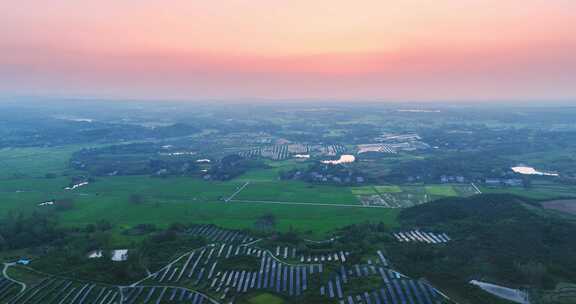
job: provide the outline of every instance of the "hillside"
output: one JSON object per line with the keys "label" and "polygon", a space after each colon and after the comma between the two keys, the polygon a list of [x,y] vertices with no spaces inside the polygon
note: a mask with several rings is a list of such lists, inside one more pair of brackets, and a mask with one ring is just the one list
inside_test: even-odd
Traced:
{"label": "hillside", "polygon": [[425,246],[412,243],[399,243],[388,249],[391,256],[404,272],[414,276],[423,276],[450,293],[458,302],[471,303],[498,303],[497,300],[470,286],[467,282],[473,279],[497,283],[506,286],[530,290],[534,300],[539,298],[543,290],[550,290],[555,288],[557,284],[564,282],[574,283],[576,276],[576,225],[569,219],[557,217],[543,209],[539,203],[510,195],[481,195],[469,198],[450,198],[404,210],[398,218],[404,227],[446,232],[454,241],[442,246]]}

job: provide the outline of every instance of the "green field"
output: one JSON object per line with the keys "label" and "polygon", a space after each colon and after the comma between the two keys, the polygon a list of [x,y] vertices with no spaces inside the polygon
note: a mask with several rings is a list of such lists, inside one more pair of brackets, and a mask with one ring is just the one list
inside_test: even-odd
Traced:
{"label": "green field", "polygon": [[59,175],[68,170],[68,163],[72,153],[82,148],[81,146],[69,146],[49,148],[8,148],[0,149],[0,179],[8,179],[22,177],[43,177],[47,174],[55,174]]}
{"label": "green field", "polygon": [[[68,158],[79,146],[61,148],[39,149],[7,149],[1,150],[3,168],[0,183],[0,217],[12,211],[28,213],[50,207],[37,207],[38,203],[48,200],[68,198],[73,199],[75,205],[71,210],[56,212],[60,221],[64,226],[81,227],[105,219],[115,225],[115,232],[144,222],[164,227],[176,222],[189,223],[209,223],[229,228],[252,228],[256,220],[263,215],[272,214],[277,218],[277,229],[286,231],[292,228],[301,231],[314,231],[311,237],[321,237],[337,228],[364,221],[381,221],[395,226],[396,210],[336,206],[308,205],[275,205],[252,202],[227,202],[222,201],[247,181],[252,182],[235,198],[256,201],[265,200],[303,203],[342,204],[360,205],[355,195],[346,187],[310,185],[302,182],[290,181],[278,181],[278,171],[303,165],[296,161],[270,162],[270,168],[255,170],[228,182],[205,181],[196,178],[182,177],[157,178],[146,176],[97,177],[95,182],[72,191],[64,190],[76,173],[68,168]],[[129,198],[135,193],[143,198],[143,203],[132,203]],[[46,173],[54,173],[57,177],[45,178]]]}
{"label": "green field", "polygon": [[[105,193],[91,192],[107,186],[103,184],[86,187],[85,192],[76,199],[76,208],[62,214],[61,219],[66,225],[82,226],[93,222],[97,219],[104,218],[118,225],[127,227],[142,223],[148,223],[165,226],[173,222],[179,222],[210,223],[229,228],[252,228],[257,218],[267,214],[273,214],[277,219],[277,228],[284,231],[292,228],[303,231],[313,230],[317,235],[321,235],[341,226],[368,220],[373,221],[381,221],[394,224],[397,212],[383,209],[375,210],[353,207],[336,207],[307,205],[272,205],[255,203],[225,202],[216,200],[223,193],[231,193],[236,184],[230,183],[223,183],[214,184],[210,182],[190,181],[190,188],[184,191],[189,194],[189,199],[185,193],[171,194],[179,189],[167,185],[171,180],[148,179],[144,177],[123,178],[124,183],[128,183],[127,179],[133,179],[132,184],[144,184],[146,196],[145,203],[136,205],[129,202],[128,197],[131,189],[119,188]],[[173,183],[179,185],[184,183]]]}
{"label": "green field", "polygon": [[[268,168],[253,170],[231,181],[223,182],[208,181],[187,177],[156,178],[147,176],[100,177],[87,186],[71,191],[63,190],[77,172],[68,168],[68,159],[80,146],[70,146],[59,148],[0,149],[2,170],[0,176],[0,216],[12,211],[28,213],[50,207],[37,207],[38,203],[48,200],[70,198],[75,202],[72,210],[56,212],[63,226],[80,227],[105,219],[115,225],[115,231],[145,223],[165,227],[174,222],[189,223],[209,223],[229,228],[252,228],[256,220],[263,215],[272,214],[277,218],[277,229],[286,231],[292,228],[301,231],[314,231],[311,237],[321,237],[339,227],[365,221],[381,221],[393,226],[400,207],[407,207],[428,202],[433,199],[457,195],[466,196],[475,193],[469,185],[385,185],[354,187],[315,185],[297,181],[282,181],[278,179],[278,172],[302,166],[303,162],[291,160],[275,162],[267,161]],[[536,184],[529,191],[519,188],[483,188],[483,192],[510,192],[537,198],[553,198],[560,195],[576,197],[576,188],[551,184]],[[229,202],[223,202],[246,182],[250,183]],[[393,208],[362,208],[361,200],[372,199],[366,204]],[[130,202],[130,196],[136,194],[143,198],[143,203]],[[46,178],[47,173],[55,174],[50,178]]]}
{"label": "green field", "polygon": [[353,187],[351,189],[353,194],[356,195],[376,195],[380,193],[398,193],[403,192],[402,188],[400,186],[394,185],[379,185],[375,186]]}
{"label": "green field", "polygon": [[541,200],[548,200],[564,198],[576,198],[576,186],[572,185],[567,185],[555,184],[543,181],[536,181],[538,182],[533,182],[530,188],[526,189],[522,187],[481,187],[482,193],[509,193],[534,199]]}
{"label": "green field", "polygon": [[306,166],[302,161],[296,160],[288,160],[276,161],[266,160],[265,163],[269,168],[258,169],[252,170],[240,176],[235,179],[237,181],[244,182],[248,181],[253,182],[263,182],[278,181],[279,171],[286,171],[297,168],[306,167]]}
{"label": "green field", "polygon": [[364,187],[352,187],[351,190],[352,193],[357,196],[366,195],[376,195],[378,194],[374,188],[375,187],[370,186],[366,186]]}
{"label": "green field", "polygon": [[345,187],[322,185],[315,185],[297,181],[277,181],[273,182],[261,182],[251,183],[235,197],[236,200],[259,201],[287,202],[304,203],[339,204],[352,205],[360,205],[357,199],[352,193],[349,188]]}
{"label": "green field", "polygon": [[401,190],[400,186],[394,185],[387,185],[385,186],[374,186],[374,188],[377,192],[382,193],[398,193],[402,192],[402,188]]}
{"label": "green field", "polygon": [[252,296],[251,296],[247,298],[245,303],[256,304],[281,304],[286,302],[281,298],[275,295],[267,293],[262,293]]}
{"label": "green field", "polygon": [[434,200],[447,197],[460,196],[466,197],[475,194],[474,188],[470,185],[447,185],[443,184],[439,185],[433,185],[414,184],[410,185],[382,185],[351,188],[352,193],[357,196],[363,205],[378,206],[389,208],[406,208],[421,204],[427,203]]}
{"label": "green field", "polygon": [[[94,183],[73,191],[62,191],[62,184],[52,180],[48,183],[44,180],[25,180],[33,183],[37,181],[41,189],[35,192],[5,193],[1,211],[17,208],[21,210],[32,210],[43,207],[36,207],[38,202],[49,199],[66,197],[73,198],[75,202],[75,209],[61,213],[61,219],[66,225],[81,226],[94,222],[100,219],[105,219],[123,227],[127,227],[142,223],[148,223],[164,226],[174,222],[188,222],[211,223],[230,228],[251,228],[256,218],[269,213],[277,216],[279,229],[286,230],[291,226],[300,230],[314,230],[322,233],[343,225],[365,220],[393,222],[394,212],[383,210],[366,210],[358,208],[314,206],[268,205],[254,203],[224,202],[220,199],[232,193],[241,184],[235,181],[227,182],[209,182],[191,178],[175,177],[164,179],[141,176],[125,176],[100,178]],[[334,187],[308,188],[303,184],[296,183],[287,187],[288,191],[284,192],[284,183],[275,183],[260,183],[248,194],[263,191],[270,196],[280,192],[276,197],[296,201],[315,195],[315,199],[322,202],[329,202],[332,197],[340,202],[346,202],[339,194],[346,194],[352,204],[355,199],[347,189]],[[132,194],[139,194],[144,198],[144,202],[140,204],[131,203],[128,198]],[[16,189],[15,182],[10,182],[11,189]]]}
{"label": "green field", "polygon": [[445,197],[458,196],[458,194],[451,185],[432,185],[430,186],[426,186],[425,188],[427,193],[432,196],[441,196]]}

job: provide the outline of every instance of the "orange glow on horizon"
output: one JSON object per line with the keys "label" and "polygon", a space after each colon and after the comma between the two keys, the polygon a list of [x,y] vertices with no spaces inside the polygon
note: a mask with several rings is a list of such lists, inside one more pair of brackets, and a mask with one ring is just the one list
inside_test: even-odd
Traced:
{"label": "orange glow on horizon", "polygon": [[[173,90],[182,95],[227,91],[230,98],[238,94],[281,97],[292,96],[296,90],[300,96],[331,96],[349,95],[402,98],[404,92],[410,92],[410,98],[416,98],[413,92],[423,88],[421,98],[439,98],[451,96],[474,97],[503,95],[523,97],[532,95],[572,96],[576,94],[567,84],[576,79],[576,2],[567,0],[409,0],[401,1],[367,0],[356,1],[300,0],[287,1],[269,0],[161,1],[157,0],[87,1],[54,0],[44,3],[33,0],[23,0],[16,3],[0,2],[0,16],[3,25],[0,29],[0,91],[23,91],[32,90],[88,93],[106,91],[142,95],[156,87],[159,95]],[[337,79],[337,88],[329,87]],[[462,93],[462,86],[469,88]]]}

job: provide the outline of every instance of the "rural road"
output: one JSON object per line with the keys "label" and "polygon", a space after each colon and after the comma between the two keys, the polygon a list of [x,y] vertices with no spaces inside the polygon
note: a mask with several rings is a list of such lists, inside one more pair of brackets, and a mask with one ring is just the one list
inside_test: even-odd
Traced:
{"label": "rural road", "polygon": [[476,183],[471,183],[471,185],[477,192],[477,194],[482,194],[481,190],[474,184]]}
{"label": "rural road", "polygon": [[[193,252],[204,248],[205,249],[213,247],[214,246],[206,245],[208,246],[201,247],[187,252],[181,255],[163,267],[159,270],[155,272],[150,274],[142,279],[128,286],[119,286],[121,298],[123,299],[123,290],[127,288],[134,288],[139,287],[141,283],[156,274],[159,273],[165,269],[170,267],[185,257]],[[164,285],[160,286],[155,286],[147,285],[144,287],[155,287],[162,288],[164,287],[179,288],[183,289],[200,294],[206,298],[214,304],[220,304],[220,303],[208,295],[196,290],[193,290],[179,286]]]}
{"label": "rural road", "polygon": [[26,290],[27,286],[25,283],[21,282],[20,282],[9,277],[7,273],[8,268],[15,265],[15,263],[4,263],[2,273],[4,277],[8,280],[20,285],[22,288],[20,292],[24,292]]}
{"label": "rural road", "polygon": [[245,183],[233,193],[230,196],[223,201],[228,202],[229,202],[239,193],[246,187],[251,183],[249,181]]}
{"label": "rural road", "polygon": [[141,283],[146,280],[150,278],[164,270],[164,269],[169,268],[183,258],[188,255],[197,250],[204,248],[209,248],[209,246],[204,246],[184,253],[178,257],[167,264],[159,270],[153,273],[148,274],[147,276],[140,280],[134,283],[127,286],[125,287],[136,287]]}

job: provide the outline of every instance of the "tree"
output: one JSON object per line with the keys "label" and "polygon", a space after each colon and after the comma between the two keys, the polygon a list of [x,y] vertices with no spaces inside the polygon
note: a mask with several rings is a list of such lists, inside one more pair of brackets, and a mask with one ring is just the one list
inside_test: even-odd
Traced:
{"label": "tree", "polygon": [[139,194],[131,194],[129,197],[129,202],[135,205],[139,205],[143,204],[145,200],[143,196]]}
{"label": "tree", "polygon": [[94,242],[98,248],[103,248],[108,249],[110,246],[112,237],[110,233],[106,232],[95,232],[91,237]]}
{"label": "tree", "polygon": [[99,221],[98,222],[96,225],[96,229],[100,231],[106,231],[111,229],[112,228],[112,224],[107,220],[103,219]]}
{"label": "tree", "polygon": [[85,228],[85,231],[88,233],[94,233],[96,230],[96,225],[92,224],[87,224]]}
{"label": "tree", "polygon": [[184,224],[176,222],[177,223],[172,223],[168,229],[168,230],[172,231],[177,232],[185,231],[186,230],[186,226]]}
{"label": "tree", "polygon": [[1,233],[0,236],[0,249],[4,249],[4,248],[7,244],[6,240],[5,239],[2,235]]}
{"label": "tree", "polygon": [[524,176],[522,179],[522,181],[523,187],[527,189],[532,188],[532,179],[529,177]]}
{"label": "tree", "polygon": [[257,230],[268,231],[274,230],[274,229],[276,225],[276,219],[274,215],[270,214],[266,214],[258,218],[255,223],[255,227]]}
{"label": "tree", "polygon": [[545,277],[547,274],[547,268],[544,264],[537,262],[529,262],[525,263],[515,263],[515,267],[517,268],[519,272],[523,274],[523,275],[531,285],[541,287]]}

